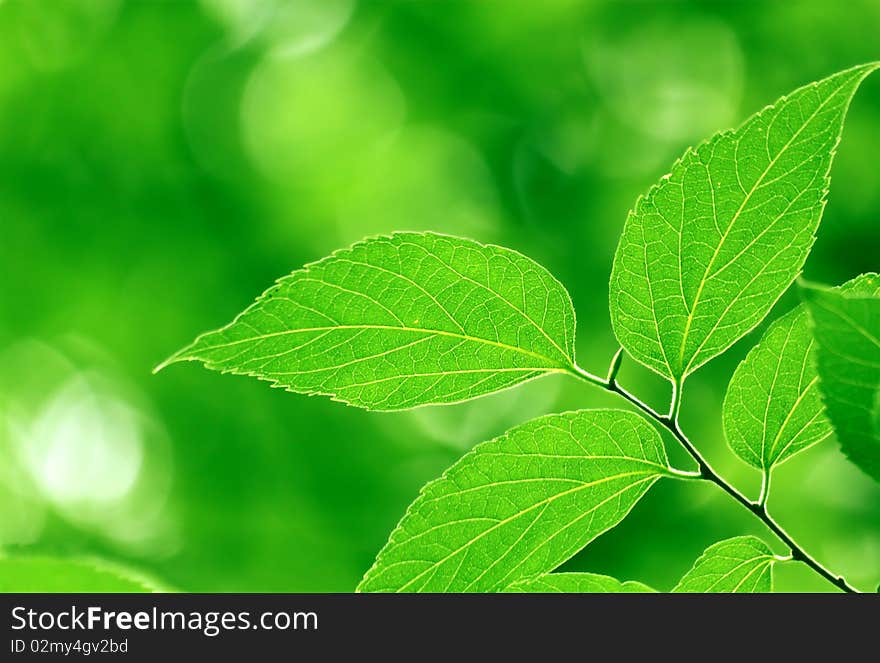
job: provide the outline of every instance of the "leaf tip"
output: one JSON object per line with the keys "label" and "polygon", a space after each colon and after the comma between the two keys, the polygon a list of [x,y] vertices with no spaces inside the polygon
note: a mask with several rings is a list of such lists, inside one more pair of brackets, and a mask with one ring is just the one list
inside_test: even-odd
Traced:
{"label": "leaf tip", "polygon": [[183,356],[188,347],[173,354],[154,367],[151,372],[152,375],[155,375],[169,366],[177,362],[193,359],[190,357]]}

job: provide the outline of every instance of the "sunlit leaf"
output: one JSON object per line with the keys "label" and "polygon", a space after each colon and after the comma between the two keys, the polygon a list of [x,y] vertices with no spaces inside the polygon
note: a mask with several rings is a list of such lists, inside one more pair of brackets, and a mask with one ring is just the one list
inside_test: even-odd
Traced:
{"label": "sunlit leaf", "polygon": [[134,578],[128,573],[100,563],[44,557],[14,557],[0,559],[0,593],[139,593],[159,591],[155,587],[142,580]]}
{"label": "sunlit leaf", "polygon": [[801,291],[812,320],[817,349],[820,384],[829,416],[842,449],[851,461],[876,480],[880,482],[880,277],[876,274],[865,274],[840,289],[830,289],[803,284]]}
{"label": "sunlit leaf", "polygon": [[812,353],[813,341],[807,313],[803,306],[799,306],[769,326],[759,342],[737,368],[730,382],[723,406],[723,423],[727,441],[738,456],[754,467],[765,472],[799,452],[827,438],[832,432],[830,423],[826,417],[818,383],[819,379]]}
{"label": "sunlit leaf", "polygon": [[875,63],[855,67],[799,89],[756,114],[736,130],[722,132],[694,149],[689,149],[666,176],[638,201],[628,218],[616,253],[610,287],[610,307],[614,331],[619,341],[633,357],[671,380],[679,381],[724,350],[762,320],[768,311],[799,273],[813,243],[828,189],[830,167],[849,103],[860,82],[879,65]]}
{"label": "sunlit leaf", "polygon": [[762,593],[771,592],[773,587],[772,566],[779,560],[765,543],[753,536],[741,536],[722,541],[707,548],[672,591],[678,593]]}
{"label": "sunlit leaf", "polygon": [[416,591],[429,592],[498,591],[517,581],[553,570],[604,531],[620,522],[658,477],[671,474],[658,432],[635,413],[612,410],[588,410],[538,418],[515,428],[500,437],[475,447],[437,480],[428,484],[407,512],[359,586],[359,591]]}
{"label": "sunlit leaf", "polygon": [[428,233],[399,233],[367,240],[286,276],[225,328],[203,335],[165,363],[195,359],[216,370],[254,376],[295,392],[328,395],[343,402],[375,410],[398,410],[431,403],[453,403],[503,389],[545,374],[570,370],[573,364],[575,319],[568,293],[544,268],[517,252],[464,239]]}
{"label": "sunlit leaf", "polygon": [[657,591],[643,584],[635,581],[622,582],[612,577],[598,574],[575,572],[544,574],[531,579],[515,582],[505,589],[504,592],[529,593],[652,593]]}

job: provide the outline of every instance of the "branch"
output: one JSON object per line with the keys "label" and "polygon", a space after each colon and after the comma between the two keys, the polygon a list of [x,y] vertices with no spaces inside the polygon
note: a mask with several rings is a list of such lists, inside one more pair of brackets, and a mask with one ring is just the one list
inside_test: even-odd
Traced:
{"label": "branch", "polygon": [[673,394],[670,410],[667,415],[662,415],[617,383],[616,374],[620,364],[620,350],[614,357],[608,379],[604,380],[574,365],[571,373],[580,379],[619,395],[669,431],[697,463],[699,470],[699,478],[715,484],[764,523],[791,551],[792,559],[802,562],[844,592],[855,593],[860,592],[847,583],[845,579],[832,573],[806,552],[792,538],[767,512],[764,490],[758,502],[752,502],[716,472],[682,431],[678,423],[678,414],[681,404],[681,382],[673,383]]}

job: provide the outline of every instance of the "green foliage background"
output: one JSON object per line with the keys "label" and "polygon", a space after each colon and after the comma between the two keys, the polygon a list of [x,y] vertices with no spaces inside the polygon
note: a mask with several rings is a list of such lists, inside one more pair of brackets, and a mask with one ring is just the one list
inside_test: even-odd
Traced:
{"label": "green foliage background", "polygon": [[[613,396],[557,375],[463,405],[390,414],[370,413],[184,365],[152,377],[151,368],[199,332],[224,324],[276,278],[367,235],[394,230],[436,230],[509,246],[541,262],[567,286],[578,313],[577,355],[584,368],[602,373],[616,348],[607,313],[608,275],[627,210],[687,146],[740,121],[787,90],[876,57],[877,2],[373,2],[346,0],[156,2],[112,0],[4,1],[0,7],[0,548],[5,553],[104,558],[162,580],[163,585],[194,591],[351,591],[418,490],[473,445],[535,415],[581,407],[621,406]],[[805,547],[860,588],[873,588],[880,565],[880,490],[827,440],[781,466],[774,476],[772,510]],[[708,545],[738,534],[763,534],[758,523],[714,487],[669,482],[657,485],[624,521],[565,566],[641,581],[667,591]],[[880,196],[876,157],[880,139],[880,84],[870,78],[854,100],[832,175],[830,200],[804,275],[832,285],[878,267]],[[688,380],[682,423],[716,468],[754,496],[761,477],[725,449],[719,410],[728,378],[767,323]],[[619,379],[659,407],[669,401],[666,385],[628,360]],[[778,567],[777,590],[825,591],[831,587],[798,564]],[[787,293],[769,319],[795,305],[797,293]],[[689,468],[677,449],[669,447],[673,462]]]}

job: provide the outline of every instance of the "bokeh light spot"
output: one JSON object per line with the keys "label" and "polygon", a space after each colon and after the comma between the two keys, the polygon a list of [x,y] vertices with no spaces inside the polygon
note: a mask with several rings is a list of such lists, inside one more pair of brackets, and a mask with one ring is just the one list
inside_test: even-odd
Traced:
{"label": "bokeh light spot", "polygon": [[0,352],[0,401],[3,405],[0,449],[7,460],[5,469],[0,474],[0,495],[7,495],[12,503],[0,506],[0,516],[10,507],[15,515],[0,526],[0,542],[32,539],[47,512],[52,511],[74,527],[95,533],[143,552],[173,546],[173,528],[167,508],[172,473],[167,435],[149,414],[149,404],[132,385],[116,377],[110,364],[98,349],[80,340],[68,340],[56,346],[26,339]]}
{"label": "bokeh light spot", "polygon": [[669,142],[697,140],[731,124],[739,103],[743,78],[743,56],[736,36],[726,24],[716,19],[694,16],[674,18],[668,17],[622,25],[590,35],[585,44],[587,66],[605,103],[618,118],[644,133]]}
{"label": "bokeh light spot", "polygon": [[237,46],[252,39],[258,39],[271,50],[286,56],[302,55],[319,49],[334,39],[348,22],[352,15],[356,4],[354,0],[201,0],[202,8],[225,27],[232,45]]}
{"label": "bokeh light spot", "polygon": [[255,70],[246,87],[242,108],[242,128],[245,146],[256,164],[265,175],[288,187],[316,186],[321,185],[331,187],[350,174],[352,163],[379,138],[402,124],[405,111],[404,98],[397,84],[377,62],[348,50],[333,47],[303,58],[273,55],[267,56]]}
{"label": "bokeh light spot", "polygon": [[27,443],[27,456],[30,468],[45,493],[56,503],[84,503],[97,505],[118,500],[129,492],[137,478],[142,460],[140,433],[135,414],[124,401],[91,385],[88,377],[79,374],[59,389],[33,423]]}
{"label": "bokeh light spot", "polygon": [[392,232],[398,230],[429,230],[484,239],[495,236],[500,212],[491,172],[483,156],[469,143],[455,134],[438,128],[423,126],[408,126],[382,139],[366,156],[358,168],[352,186],[339,191],[338,214],[341,243],[349,243],[365,236]]}

